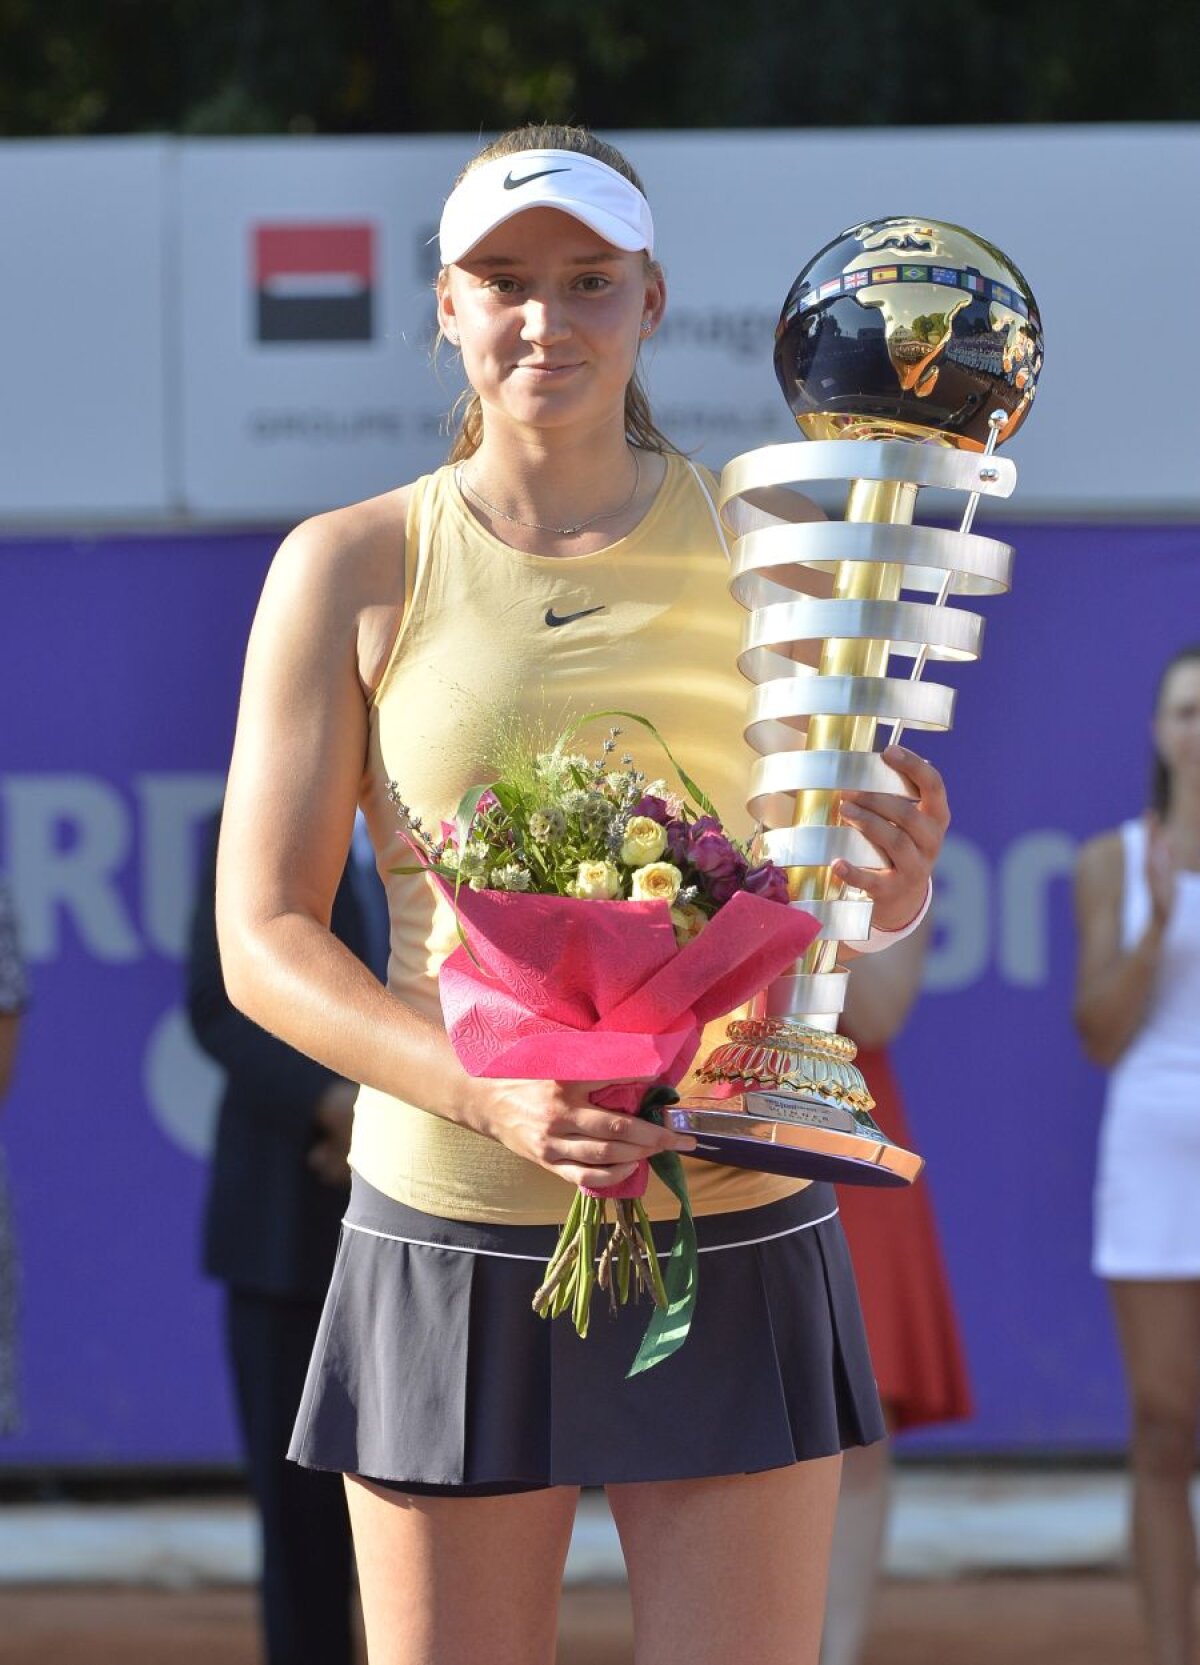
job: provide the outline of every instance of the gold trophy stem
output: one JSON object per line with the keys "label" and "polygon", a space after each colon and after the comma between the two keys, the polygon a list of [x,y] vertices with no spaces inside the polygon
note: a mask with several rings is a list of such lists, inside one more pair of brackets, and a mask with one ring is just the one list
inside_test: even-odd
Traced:
{"label": "gold trophy stem", "polygon": [[[909,1184],[921,1169],[921,1159],[885,1138],[870,1115],[875,1103],[855,1062],[856,1044],[830,1027],[830,1014],[795,1011],[768,1016],[765,996],[760,1017],[732,1022],[725,1041],[708,1056],[697,1075],[698,1084],[737,1092],[740,1114],[727,1099],[687,1098],[672,1126],[694,1134],[703,1153],[706,1138],[752,1149],[760,1161],[767,1144],[806,1154],[812,1171],[822,1177],[842,1163],[865,1183]],[[918,486],[904,482],[855,480],[851,485],[845,515],[847,521],[908,524],[913,520]],[[873,678],[886,676],[891,642],[878,639],[829,638],[822,645],[818,668],[820,676]],[[833,598],[859,601],[899,600],[904,564],[844,561],[834,571]],[[805,750],[873,751],[878,719],[868,715],[817,715],[808,720]],[[838,899],[844,888],[826,865],[789,868],[789,895],[798,902]],[[830,826],[837,816],[838,791],[813,788],[797,792],[792,826]],[[796,968],[802,978],[835,971],[839,940],[832,937],[812,945]]]}
{"label": "gold trophy stem", "polygon": [[[900,482],[859,481],[851,483],[844,519],[857,522],[912,523],[918,487]],[[886,674],[890,645],[887,641],[830,638],[822,647],[818,670],[822,676],[880,677]],[[891,563],[841,562],[835,572],[833,597],[866,600],[893,600],[899,598],[904,567]],[[806,750],[870,751],[874,747],[877,719],[869,716],[814,716],[807,727]],[[790,868],[788,890],[793,900],[830,899],[844,890],[826,866]],[[837,794],[829,790],[808,789],[797,794],[793,826],[830,825],[836,815]],[[829,970],[836,955],[836,942],[817,942],[800,962],[804,972]]]}

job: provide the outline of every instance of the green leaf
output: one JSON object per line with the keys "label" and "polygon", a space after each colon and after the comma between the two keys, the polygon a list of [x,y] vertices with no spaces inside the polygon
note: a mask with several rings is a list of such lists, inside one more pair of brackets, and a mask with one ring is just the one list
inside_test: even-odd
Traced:
{"label": "green leaf", "polygon": [[461,854],[469,837],[478,809],[479,802],[488,791],[495,791],[495,783],[486,783],[470,787],[460,801],[455,812],[455,827],[458,847]]}
{"label": "green leaf", "polygon": [[494,793],[500,806],[506,815],[512,818],[522,809],[523,797],[520,789],[504,781],[497,781],[492,783],[490,790]]}
{"label": "green leaf", "polygon": [[718,812],[712,802],[699,786],[686,772],[675,757],[665,739],[650,720],[636,713],[615,709],[592,712],[581,718],[565,732],[562,738],[563,746],[587,724],[597,719],[619,717],[635,722],[647,730],[659,744],[669,760],[685,790],[704,814],[720,820]]}
{"label": "green leaf", "polygon": [[[667,1308],[656,1308],[652,1314],[634,1360],[627,1373],[628,1379],[660,1363],[680,1348],[687,1339],[698,1296],[698,1258],[697,1239],[685,1174],[679,1157],[674,1151],[664,1151],[649,1159],[651,1168],[680,1202],[680,1214],[663,1278],[668,1299]],[[669,1089],[655,1088],[648,1094],[639,1113],[661,1125],[661,1105],[677,1102],[677,1095]]]}

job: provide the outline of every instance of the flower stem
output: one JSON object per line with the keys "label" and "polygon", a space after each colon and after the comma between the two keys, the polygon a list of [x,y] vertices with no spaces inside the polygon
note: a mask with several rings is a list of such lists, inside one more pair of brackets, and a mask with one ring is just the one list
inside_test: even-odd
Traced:
{"label": "flower stem", "polygon": [[669,1303],[658,1260],[653,1238],[651,1224],[640,1198],[634,1200],[634,1206],[636,1211],[640,1244],[651,1280],[652,1293],[657,1306],[665,1309]]}
{"label": "flower stem", "polygon": [[595,1245],[599,1212],[596,1198],[586,1197],[582,1206],[579,1233],[579,1255],[577,1259],[573,1316],[576,1332],[581,1338],[587,1336],[591,1297],[595,1279]]}
{"label": "flower stem", "polygon": [[[609,1199],[591,1197],[577,1191],[541,1283],[533,1298],[533,1309],[541,1316],[557,1317],[570,1310],[577,1333],[583,1338],[588,1332],[592,1294],[597,1284],[608,1295],[611,1313],[646,1291],[658,1307],[666,1308],[668,1299],[658,1261],[650,1221],[640,1200],[614,1200],[610,1217]],[[597,1260],[598,1241],[607,1226],[609,1233]]]}

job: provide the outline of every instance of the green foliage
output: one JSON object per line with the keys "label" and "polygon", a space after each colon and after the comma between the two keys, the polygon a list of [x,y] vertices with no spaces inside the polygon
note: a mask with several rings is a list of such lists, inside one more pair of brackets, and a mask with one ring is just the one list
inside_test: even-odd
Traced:
{"label": "green foliage", "polygon": [[848,7],[840,0],[746,0],[737,8],[704,0],[679,8],[616,0],[525,0],[505,8],[486,0],[0,0],[0,135],[71,135],[150,131],[223,134],[490,131],[531,119],[580,120],[604,129],[1197,119],[1200,115],[1200,39],[1193,0],[1159,0],[1151,16],[1132,0],[1014,0],[950,9],[902,0]]}
{"label": "green foliage", "polygon": [[941,340],[947,329],[947,314],[943,312],[929,315],[919,315],[912,320],[911,325],[912,334],[924,343],[933,343]]}

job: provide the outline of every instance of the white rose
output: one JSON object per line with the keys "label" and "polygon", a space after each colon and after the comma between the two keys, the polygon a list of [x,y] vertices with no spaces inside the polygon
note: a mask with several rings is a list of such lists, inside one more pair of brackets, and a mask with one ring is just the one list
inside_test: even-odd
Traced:
{"label": "white rose", "polygon": [[664,901],[670,904],[675,902],[683,878],[680,870],[669,862],[652,862],[636,869],[633,876],[632,897],[636,900]]}
{"label": "white rose", "polygon": [[580,863],[573,889],[576,896],[582,899],[615,899],[621,892],[621,877],[616,867],[609,861],[586,861]]}
{"label": "white rose", "polygon": [[686,903],[671,907],[671,920],[675,930],[677,943],[680,947],[694,939],[706,927],[708,920],[702,909],[693,904]]}
{"label": "white rose", "polygon": [[661,824],[646,816],[634,816],[626,824],[621,852],[621,860],[627,866],[637,868],[656,862],[666,848],[666,831]]}

